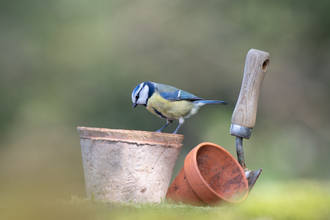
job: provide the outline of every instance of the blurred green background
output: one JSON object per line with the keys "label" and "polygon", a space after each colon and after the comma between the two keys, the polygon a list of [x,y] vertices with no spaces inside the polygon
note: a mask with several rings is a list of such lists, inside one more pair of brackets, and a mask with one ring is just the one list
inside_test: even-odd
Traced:
{"label": "blurred green background", "polygon": [[[186,154],[199,143],[206,141],[215,143],[225,148],[235,156],[235,137],[229,135],[232,114],[240,90],[247,51],[253,48],[269,52],[271,56],[270,64],[262,87],[258,108],[257,121],[250,140],[243,141],[247,168],[252,170],[264,168],[255,188],[255,192],[264,183],[275,181],[284,181],[304,179],[329,180],[330,130],[329,103],[330,85],[330,1],[284,0],[271,1],[253,0],[188,1],[142,0],[133,1],[125,0],[98,0],[18,1],[0,0],[0,202],[21,199],[48,199],[67,198],[72,195],[85,197],[84,178],[77,126],[154,131],[164,125],[165,121],[151,114],[142,106],[132,109],[131,93],[135,86],[144,81],[152,81],[172,85],[206,99],[217,99],[229,101],[230,106],[213,106],[203,107],[196,116],[188,119],[178,133],[185,135],[184,145],[174,171],[173,177],[180,171]],[[165,132],[173,132],[178,123],[166,128]]]}

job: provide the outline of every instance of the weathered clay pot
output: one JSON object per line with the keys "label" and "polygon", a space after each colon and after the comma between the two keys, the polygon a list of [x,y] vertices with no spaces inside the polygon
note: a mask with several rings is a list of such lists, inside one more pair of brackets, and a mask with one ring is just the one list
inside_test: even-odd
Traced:
{"label": "weathered clay pot", "polygon": [[176,135],[164,133],[112,129],[96,128],[78,127],[79,136],[80,136],[87,197],[94,195],[95,200],[112,201],[153,202],[160,202],[165,199],[165,195],[168,187],[177,158],[182,147],[183,135]]}
{"label": "weathered clay pot", "polygon": [[215,144],[206,142],[198,145],[186,156],[184,166],[172,183],[167,192],[167,199],[170,199],[175,202],[181,202],[186,204],[197,205],[201,206],[206,204],[211,206],[220,205],[224,202],[236,203],[245,200],[248,194],[248,182],[243,170],[234,157],[227,151],[221,147]]}

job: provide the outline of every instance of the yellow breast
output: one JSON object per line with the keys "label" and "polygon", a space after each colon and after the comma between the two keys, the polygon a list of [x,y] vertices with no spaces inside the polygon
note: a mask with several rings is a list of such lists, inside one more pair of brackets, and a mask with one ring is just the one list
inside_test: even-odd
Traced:
{"label": "yellow breast", "polygon": [[161,97],[159,93],[155,92],[149,99],[146,108],[152,113],[160,117],[163,117],[169,119],[174,119],[178,120],[180,117],[184,117],[189,114],[192,109],[194,108],[194,104],[192,102],[184,100],[178,101],[169,101]]}

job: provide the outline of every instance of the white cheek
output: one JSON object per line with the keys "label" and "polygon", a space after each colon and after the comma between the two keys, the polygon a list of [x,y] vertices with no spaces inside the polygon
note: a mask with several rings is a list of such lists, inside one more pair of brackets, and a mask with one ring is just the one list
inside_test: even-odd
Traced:
{"label": "white cheek", "polygon": [[147,86],[146,86],[140,91],[139,96],[140,94],[138,101],[137,99],[137,104],[141,104],[142,105],[147,103],[148,95],[149,91],[149,87]]}

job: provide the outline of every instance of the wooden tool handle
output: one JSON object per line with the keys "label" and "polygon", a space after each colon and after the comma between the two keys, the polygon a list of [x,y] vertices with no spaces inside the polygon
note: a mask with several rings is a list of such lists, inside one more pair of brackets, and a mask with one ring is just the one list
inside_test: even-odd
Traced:
{"label": "wooden tool handle", "polygon": [[259,95],[263,80],[269,64],[270,57],[269,53],[254,49],[251,49],[248,53],[246,59],[243,78],[242,84],[239,96],[233,113],[231,123],[235,124],[250,128],[253,128],[255,124],[256,118]]}

